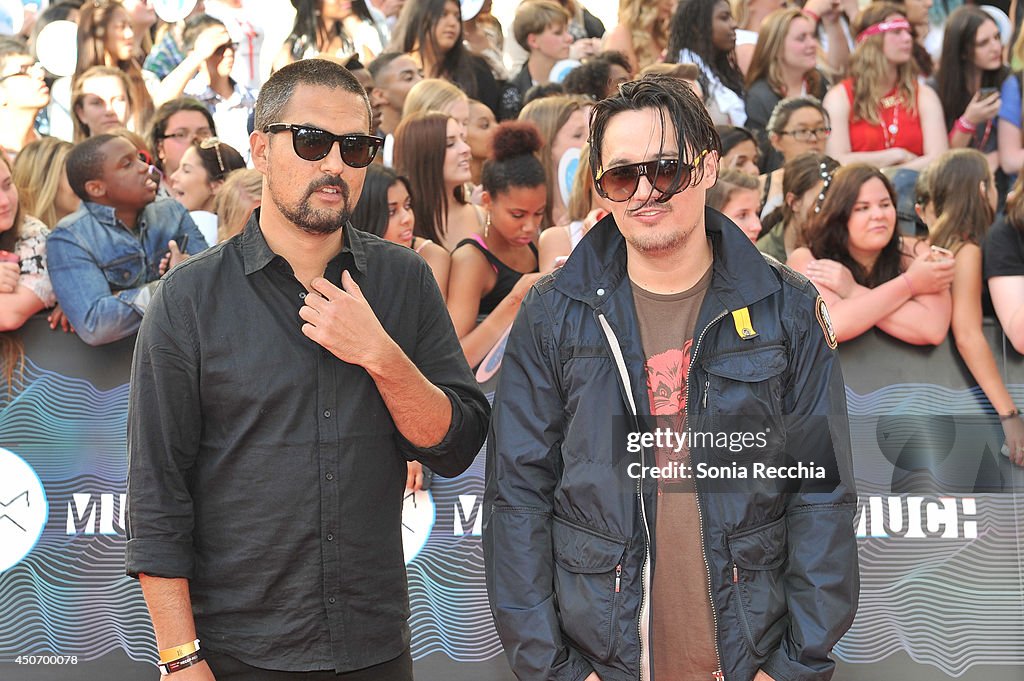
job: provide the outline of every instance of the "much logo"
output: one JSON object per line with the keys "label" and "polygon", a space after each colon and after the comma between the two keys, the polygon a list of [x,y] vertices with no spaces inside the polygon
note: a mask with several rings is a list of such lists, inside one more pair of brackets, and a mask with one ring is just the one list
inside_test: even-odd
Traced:
{"label": "much logo", "polygon": [[48,518],[48,508],[45,492],[37,474],[25,460],[8,450],[0,448],[0,572],[7,570],[22,561],[34,547],[40,536]]}

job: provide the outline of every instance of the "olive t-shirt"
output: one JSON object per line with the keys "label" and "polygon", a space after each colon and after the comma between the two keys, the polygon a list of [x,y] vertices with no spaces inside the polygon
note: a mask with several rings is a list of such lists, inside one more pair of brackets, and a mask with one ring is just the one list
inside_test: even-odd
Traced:
{"label": "olive t-shirt", "polygon": [[[651,605],[651,650],[654,667],[654,681],[711,681],[718,665],[706,569],[703,558],[697,502],[691,481],[659,479],[655,535],[654,540],[657,550],[652,582]],[[650,293],[633,284],[633,292],[643,347],[651,411],[657,426],[682,432],[685,427],[687,381],[694,331],[700,307],[711,279],[711,267],[694,287],[681,293],[666,295]],[[657,467],[666,467],[672,462],[689,465],[689,452],[661,449],[656,452]]]}

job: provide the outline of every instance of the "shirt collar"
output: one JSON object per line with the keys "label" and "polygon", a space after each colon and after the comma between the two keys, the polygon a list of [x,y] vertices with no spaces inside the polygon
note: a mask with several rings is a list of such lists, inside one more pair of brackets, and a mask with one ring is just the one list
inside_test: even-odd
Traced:
{"label": "shirt collar", "polygon": [[110,226],[117,226],[118,222],[114,207],[100,204],[84,200],[83,205],[94,219],[103,224]]}
{"label": "shirt collar", "polygon": [[[252,213],[243,231],[241,239],[242,255],[245,275],[249,275],[266,267],[277,255],[269,247],[262,232],[259,222],[260,209],[256,208]],[[347,222],[343,228],[343,248],[338,257],[349,256],[352,260],[356,269],[362,274],[366,274],[366,256],[365,243],[367,235],[351,226],[351,222]]]}

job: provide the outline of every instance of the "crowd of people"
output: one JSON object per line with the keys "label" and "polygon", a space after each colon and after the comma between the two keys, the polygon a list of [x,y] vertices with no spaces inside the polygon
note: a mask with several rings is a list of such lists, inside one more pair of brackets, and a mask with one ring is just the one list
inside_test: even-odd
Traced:
{"label": "crowd of people", "polygon": [[[721,174],[707,204],[732,219],[761,251],[811,278],[826,299],[841,343],[876,327],[910,344],[941,344],[951,330],[958,350],[1003,423],[1011,451],[1024,446],[1024,427],[981,332],[983,315],[995,314],[1014,347],[1024,351],[1024,209],[1021,99],[1024,58],[1023,8],[924,3],[807,1],[803,6],[765,0],[620,0],[618,25],[607,28],[577,0],[525,0],[505,27],[491,13],[491,2],[461,4],[451,0],[293,0],[294,26],[279,51],[264,45],[264,27],[253,23],[248,0],[201,0],[179,22],[162,22],[146,0],[60,0],[43,7],[16,35],[0,37],[0,190],[0,330],[12,331],[44,309],[52,325],[97,346],[135,334],[161,276],[184,259],[239,233],[261,198],[261,175],[251,167],[249,144],[256,98],[265,74],[299,60],[321,57],[344,65],[364,86],[374,110],[370,133],[380,146],[352,219],[354,226],[413,249],[429,264],[471,366],[502,338],[532,282],[560,265],[593,225],[609,213],[609,201],[594,188],[587,144],[591,108],[628,81],[656,72],[685,80],[707,108],[722,142]],[[77,64],[72,75],[56,76],[37,60],[43,27],[58,20],[78,24]],[[312,126],[291,126],[292,141],[303,159],[321,155],[331,135]],[[4,335],[8,373],[18,353]],[[366,143],[351,138],[351,154],[366,153]]]}

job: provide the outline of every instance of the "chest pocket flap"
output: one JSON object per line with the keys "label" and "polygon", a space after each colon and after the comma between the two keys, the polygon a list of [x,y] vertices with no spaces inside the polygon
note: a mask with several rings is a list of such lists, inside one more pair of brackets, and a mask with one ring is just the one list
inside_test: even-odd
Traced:
{"label": "chest pocket flap", "polygon": [[707,360],[705,367],[706,371],[716,376],[736,381],[747,382],[758,382],[767,380],[780,374],[786,369],[788,361],[785,349],[782,345],[770,345],[739,352],[735,352],[718,356]]}

